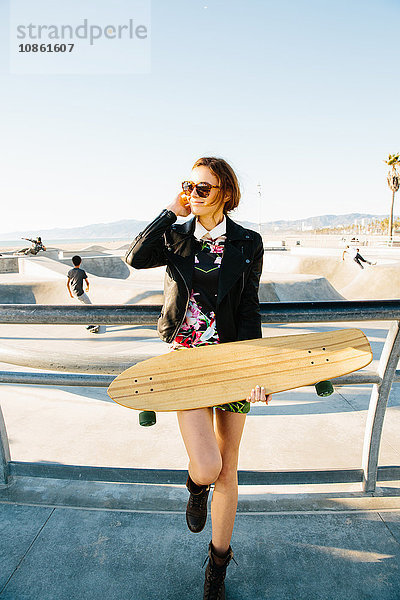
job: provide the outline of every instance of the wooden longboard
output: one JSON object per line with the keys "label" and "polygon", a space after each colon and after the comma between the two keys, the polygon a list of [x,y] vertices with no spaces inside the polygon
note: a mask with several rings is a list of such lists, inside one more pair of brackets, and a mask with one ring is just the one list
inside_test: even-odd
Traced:
{"label": "wooden longboard", "polygon": [[147,411],[175,411],[213,406],[246,399],[254,385],[264,385],[267,394],[293,389],[350,373],[368,365],[372,359],[371,348],[365,335],[359,329],[345,329],[330,332],[293,335],[249,340],[174,351],[164,355],[146,360],[127,369],[113,380],[107,391],[112,399],[125,407]]}

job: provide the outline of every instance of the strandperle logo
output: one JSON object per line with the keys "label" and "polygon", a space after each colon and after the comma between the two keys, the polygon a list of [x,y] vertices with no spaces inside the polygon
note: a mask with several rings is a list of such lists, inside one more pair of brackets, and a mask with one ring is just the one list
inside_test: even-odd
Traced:
{"label": "strandperle logo", "polygon": [[97,24],[91,24],[88,19],[83,19],[83,23],[75,27],[68,25],[41,24],[17,25],[17,38],[28,40],[72,40],[76,39],[83,40],[89,40],[90,45],[94,45],[97,39],[134,39],[143,40],[148,38],[148,31],[146,26],[142,24],[135,24],[133,19],[129,19],[127,24],[111,25],[102,26]]}

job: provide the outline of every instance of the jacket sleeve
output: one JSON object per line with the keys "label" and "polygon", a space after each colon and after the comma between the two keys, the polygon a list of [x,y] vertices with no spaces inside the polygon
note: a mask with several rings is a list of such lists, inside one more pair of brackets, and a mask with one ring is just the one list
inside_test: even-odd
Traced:
{"label": "jacket sleeve", "polygon": [[143,269],[161,266],[166,264],[164,235],[166,231],[177,219],[176,215],[171,211],[165,209],[135,238],[126,254],[125,259],[127,264],[137,269]]}
{"label": "jacket sleeve", "polygon": [[241,296],[238,312],[238,340],[254,339],[262,337],[261,320],[259,298],[258,293],[260,280],[262,271],[264,250],[262,238],[259,234],[256,234],[255,245],[255,249],[251,266],[247,277],[244,283],[244,287]]}

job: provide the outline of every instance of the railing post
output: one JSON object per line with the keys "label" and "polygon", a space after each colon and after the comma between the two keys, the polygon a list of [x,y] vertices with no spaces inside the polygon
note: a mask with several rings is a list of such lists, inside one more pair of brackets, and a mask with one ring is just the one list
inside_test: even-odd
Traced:
{"label": "railing post", "polygon": [[2,411],[0,406],[0,484],[8,484],[10,481],[10,470],[9,466],[11,459],[9,446],[7,433]]}
{"label": "railing post", "polygon": [[377,371],[382,380],[380,384],[375,384],[371,393],[364,438],[364,442],[362,462],[363,474],[363,490],[366,492],[374,492],[376,487],[379,453],[384,419],[387,403],[395,374],[400,355],[400,322],[395,320],[390,327],[382,352]]}

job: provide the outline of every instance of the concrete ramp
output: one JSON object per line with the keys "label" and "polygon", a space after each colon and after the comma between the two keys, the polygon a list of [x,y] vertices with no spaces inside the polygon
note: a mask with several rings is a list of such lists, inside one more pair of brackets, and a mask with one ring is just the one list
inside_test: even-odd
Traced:
{"label": "concrete ramp", "polygon": [[[122,257],[109,255],[101,255],[99,256],[88,256],[86,257],[82,256],[82,268],[89,274],[95,275],[99,277],[118,279],[128,279],[132,273]],[[70,258],[64,258],[60,261],[71,268],[72,264]]]}
{"label": "concrete ramp", "polygon": [[[77,300],[70,298],[66,285],[68,272],[72,266],[43,256],[44,257],[19,258],[19,274],[6,274],[0,277],[0,303],[5,304],[58,304],[63,305],[76,304]],[[93,304],[163,304],[163,269],[155,269],[156,273],[139,272],[131,269],[124,265],[128,271],[129,277],[125,279],[114,279],[96,276],[88,272],[90,287],[89,295]]]}
{"label": "concrete ramp", "polygon": [[[77,304],[78,300],[70,298],[65,281],[20,281],[13,283],[0,283],[0,304],[27,304],[68,305]],[[160,305],[163,301],[163,289],[144,287],[139,284],[121,285],[121,280],[113,280],[111,286],[105,285],[103,279],[91,277],[89,296],[93,304],[151,304]]]}
{"label": "concrete ramp", "polygon": [[321,277],[305,274],[292,275],[288,274],[268,273],[264,272],[260,283],[259,296],[261,302],[270,302],[311,301],[336,301],[344,299],[330,283],[325,277]]}
{"label": "concrete ramp", "polygon": [[68,267],[57,260],[52,259],[46,256],[40,255],[41,256],[29,257],[18,257],[19,269],[19,274],[24,278],[28,280],[44,280],[53,281],[59,279],[65,280],[68,272],[71,267]]}
{"label": "concrete ramp", "polygon": [[349,299],[396,299],[400,298],[400,264],[395,266],[377,265],[373,267],[366,266],[363,271],[355,265],[358,270],[349,281],[342,289],[344,296]]}
{"label": "concrete ramp", "polygon": [[23,281],[19,278],[4,283],[0,282],[0,304],[67,304],[68,293],[64,282],[60,280],[46,281],[41,281],[33,280]]}
{"label": "concrete ramp", "polygon": [[[362,270],[354,261],[347,257],[343,262],[340,249],[335,255],[306,254],[304,250],[300,252],[293,251],[289,252],[273,252],[265,254],[262,281],[266,279],[279,281],[283,273],[288,278],[293,275],[312,275],[316,279],[309,282],[310,299],[318,300],[333,299],[330,294],[337,295],[337,299],[345,298],[349,300],[368,299],[395,299],[400,297],[400,261],[392,260],[377,260],[377,265],[373,266],[366,264]],[[283,290],[279,296],[281,301],[289,297]],[[364,256],[373,262],[375,258]],[[304,299],[297,296],[292,299]],[[327,283],[321,282],[324,277]]]}

